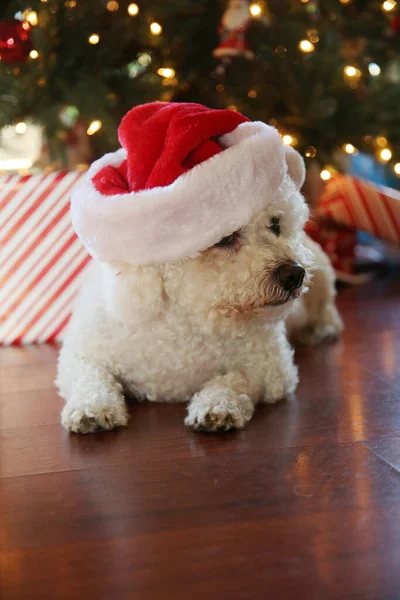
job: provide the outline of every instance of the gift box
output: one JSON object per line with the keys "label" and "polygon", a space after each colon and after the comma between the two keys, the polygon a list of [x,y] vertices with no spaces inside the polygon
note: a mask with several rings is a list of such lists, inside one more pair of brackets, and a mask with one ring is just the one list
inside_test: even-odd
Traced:
{"label": "gift box", "polygon": [[338,279],[351,283],[363,283],[383,260],[381,252],[378,261],[376,251],[368,269],[368,262],[363,262],[361,270],[360,256],[366,254],[360,252],[361,232],[366,232],[375,238],[400,246],[400,193],[394,189],[372,183],[365,180],[349,176],[335,176],[326,186],[316,206],[311,220],[307,225],[306,230],[308,234],[321,245],[330,258],[335,269]]}
{"label": "gift box", "polygon": [[338,224],[368,232],[376,237],[396,244],[400,244],[400,192],[390,188],[374,184],[367,181],[348,176],[339,176],[332,179],[326,186],[316,210],[316,215],[321,218],[328,219]]}
{"label": "gift box", "polygon": [[4,345],[49,342],[59,340],[70,316],[72,304],[78,290],[83,272],[90,259],[85,249],[72,230],[69,211],[70,196],[83,174],[76,172],[57,172],[38,175],[13,175],[0,177],[0,344]]}
{"label": "gift box", "polygon": [[328,221],[311,218],[306,227],[306,233],[315,241],[320,244],[323,249],[330,259],[333,267],[339,280],[349,283],[354,283],[358,282],[356,277],[355,252],[357,241],[357,231],[351,228],[340,226]]}

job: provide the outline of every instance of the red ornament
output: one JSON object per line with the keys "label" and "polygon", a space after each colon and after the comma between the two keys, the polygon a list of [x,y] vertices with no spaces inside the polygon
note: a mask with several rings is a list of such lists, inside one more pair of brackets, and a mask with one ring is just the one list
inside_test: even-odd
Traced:
{"label": "red ornament", "polygon": [[32,47],[30,37],[30,26],[28,22],[10,21],[0,21],[0,60],[6,63],[11,63],[22,62],[26,60]]}
{"label": "red ornament", "polygon": [[251,19],[248,2],[245,0],[229,0],[228,6],[222,18],[219,30],[220,42],[218,46],[213,52],[214,57],[224,60],[229,59],[233,57],[240,56],[250,59],[254,58],[254,53],[248,47],[246,37],[247,32]]}

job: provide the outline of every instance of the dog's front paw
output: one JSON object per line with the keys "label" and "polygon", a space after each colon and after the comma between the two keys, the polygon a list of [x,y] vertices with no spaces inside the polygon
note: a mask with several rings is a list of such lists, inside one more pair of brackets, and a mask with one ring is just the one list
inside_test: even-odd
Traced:
{"label": "dog's front paw", "polygon": [[242,429],[252,417],[254,410],[254,405],[249,396],[242,394],[238,394],[227,388],[209,388],[202,391],[194,396],[188,407],[188,415],[185,420],[185,424],[197,430],[212,431],[226,431],[230,429]]}
{"label": "dog's front paw", "polygon": [[311,347],[319,345],[324,342],[334,342],[339,336],[341,331],[332,325],[328,324],[329,325],[320,325],[314,326],[310,325],[299,331],[296,335],[294,343],[300,346],[307,346]]}
{"label": "dog's front paw", "polygon": [[74,401],[70,401],[66,403],[62,411],[61,416],[62,425],[69,431],[84,434],[102,430],[110,430],[116,427],[127,425],[129,416],[123,399],[107,403],[96,403],[84,402],[78,403]]}
{"label": "dog's front paw", "polygon": [[265,384],[265,392],[262,401],[267,404],[272,404],[284,399],[296,389],[298,382],[298,368],[293,364],[287,364],[285,372],[278,372],[271,373]]}
{"label": "dog's front paw", "polygon": [[328,306],[317,322],[309,324],[295,334],[293,342],[296,344],[304,346],[315,346],[325,342],[337,340],[343,330],[343,323],[335,306]]}

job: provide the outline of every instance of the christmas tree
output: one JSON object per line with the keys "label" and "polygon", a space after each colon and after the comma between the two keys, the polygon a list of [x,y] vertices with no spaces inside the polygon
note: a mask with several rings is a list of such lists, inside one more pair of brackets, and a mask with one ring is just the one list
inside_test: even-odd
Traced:
{"label": "christmas tree", "polygon": [[308,164],[317,164],[327,178],[338,148],[350,154],[362,151],[373,154],[390,169],[400,175],[400,114],[398,110],[400,86],[400,8],[394,0],[376,1],[348,0],[266,0],[249,4],[243,0],[142,0],[132,4],[127,0],[13,0],[2,4],[0,11],[0,128],[31,121],[43,126],[50,147],[55,151],[87,137],[94,157],[117,147],[117,126],[123,114],[134,105],[153,100],[201,102],[211,107],[233,107],[255,120],[261,120],[277,126],[285,143],[293,144],[307,159]]}

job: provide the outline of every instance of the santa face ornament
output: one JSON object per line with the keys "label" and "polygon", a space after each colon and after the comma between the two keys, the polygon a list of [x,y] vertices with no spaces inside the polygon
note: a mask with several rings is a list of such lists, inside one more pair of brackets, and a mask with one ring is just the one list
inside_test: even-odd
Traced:
{"label": "santa face ornament", "polygon": [[248,59],[254,58],[254,53],[249,49],[246,38],[251,19],[248,2],[244,0],[230,0],[227,8],[223,15],[219,29],[219,35],[220,39],[218,47],[213,52],[213,56],[219,59],[225,64],[229,63],[232,58],[241,56]]}

